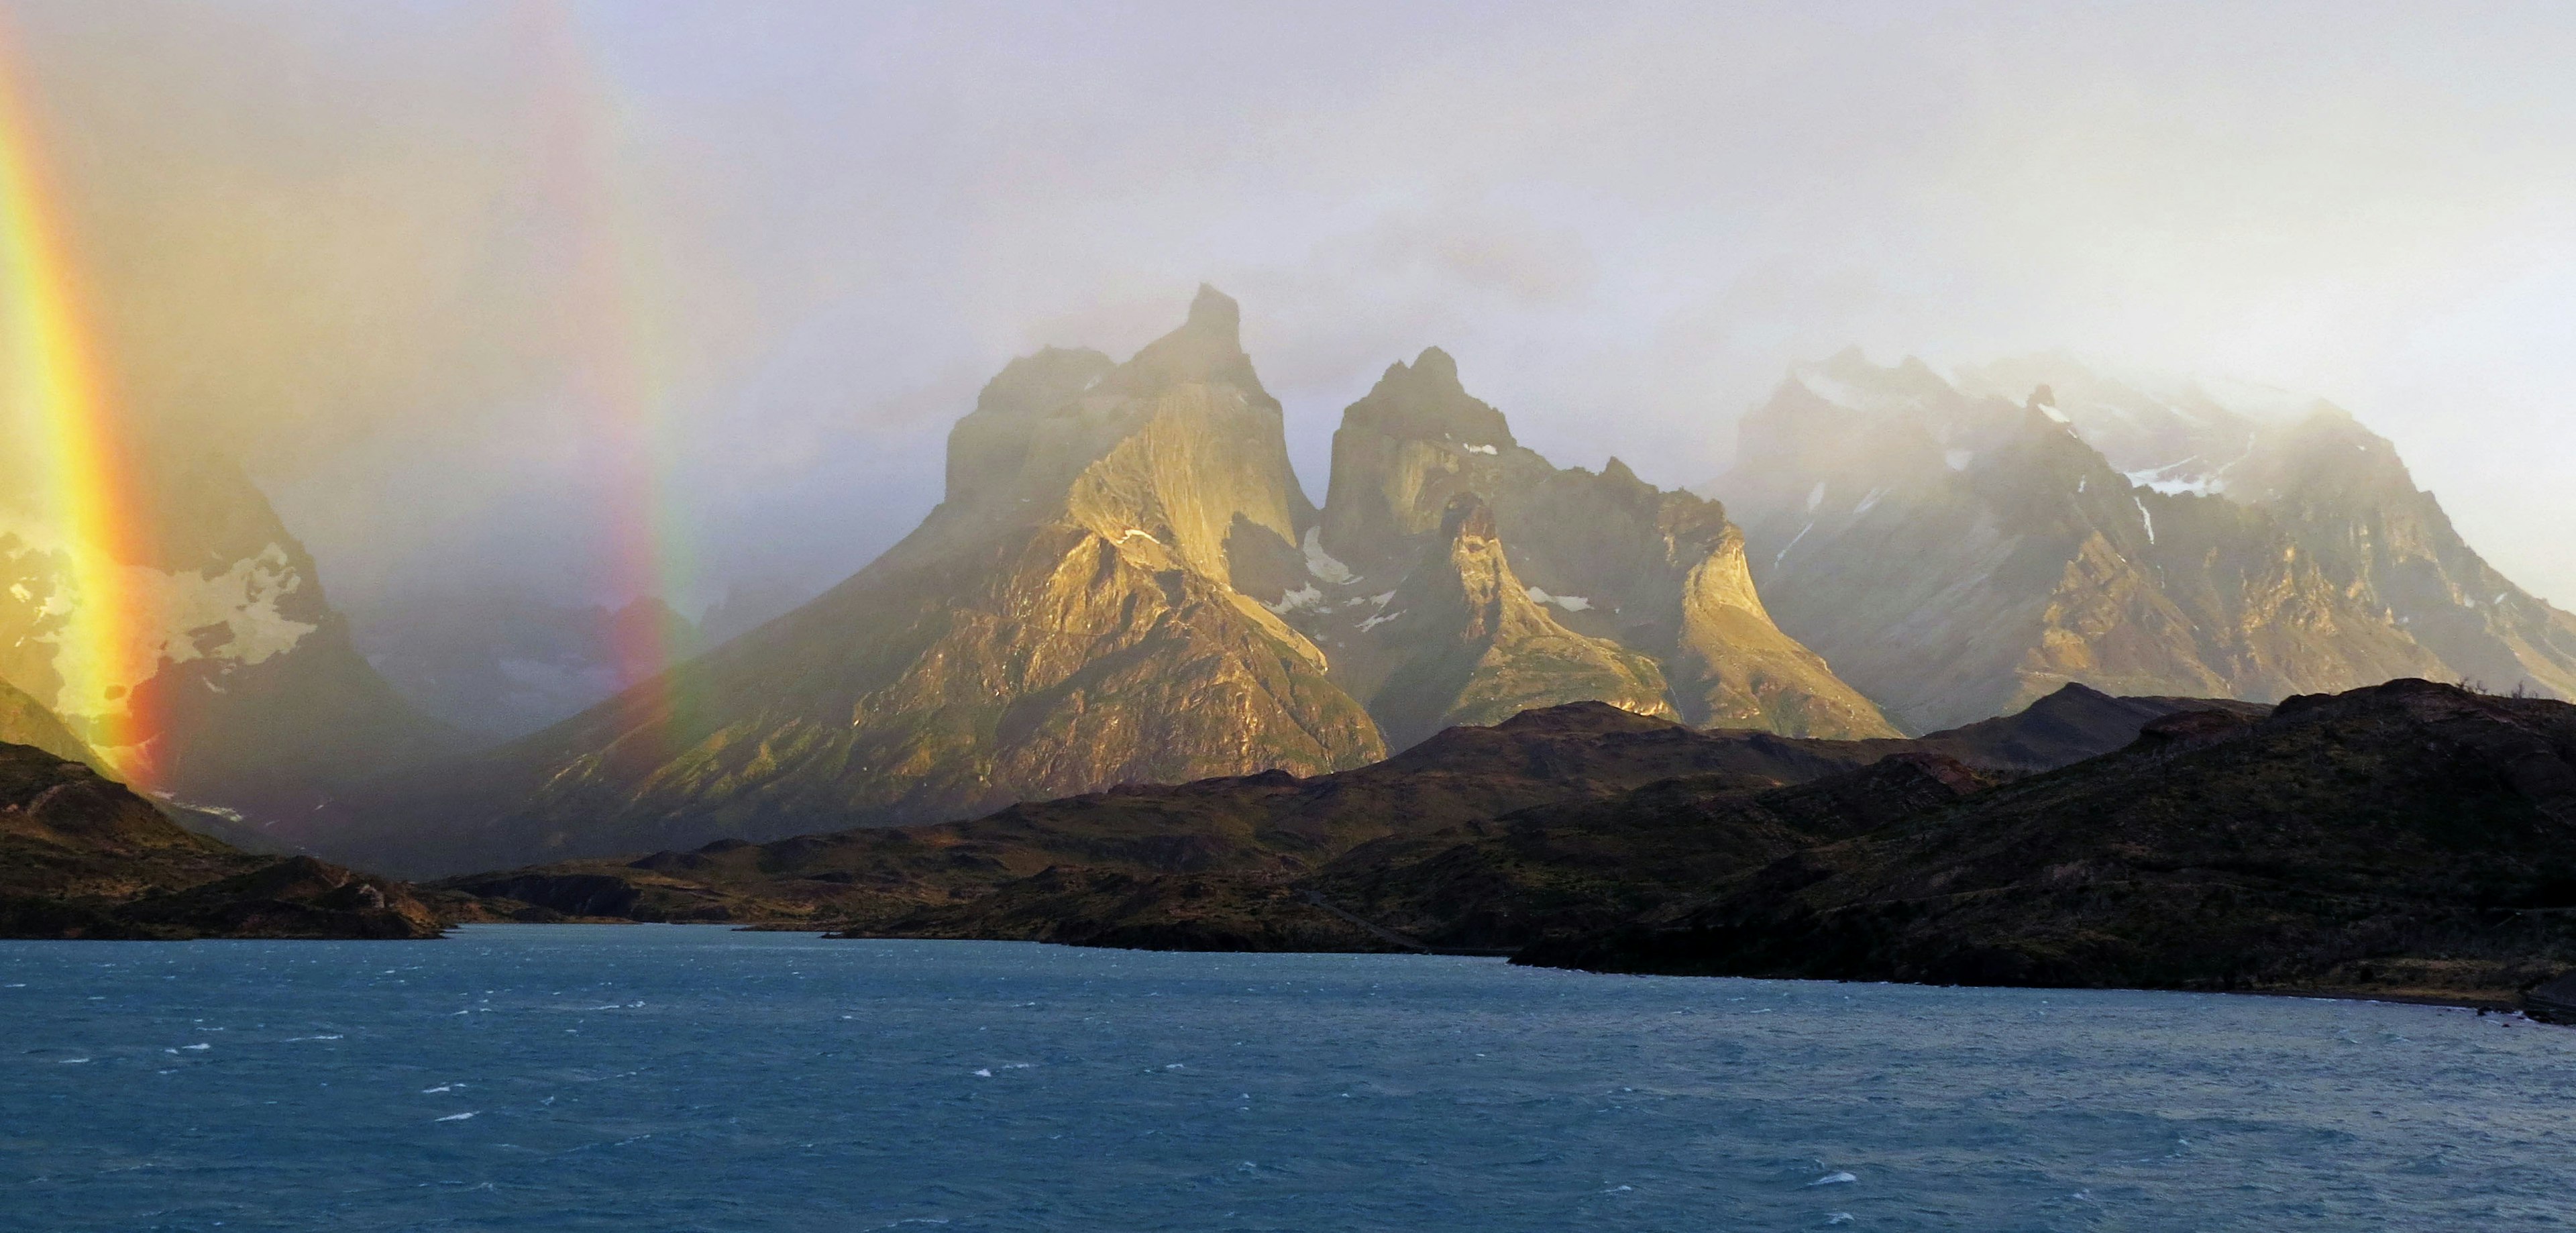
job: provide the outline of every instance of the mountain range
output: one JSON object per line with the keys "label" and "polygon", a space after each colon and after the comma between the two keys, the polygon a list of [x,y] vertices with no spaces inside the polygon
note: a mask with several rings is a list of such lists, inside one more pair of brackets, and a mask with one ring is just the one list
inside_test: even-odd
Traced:
{"label": "mountain range", "polygon": [[1742,423],[1737,466],[1711,487],[1726,494],[1750,541],[1754,581],[1784,630],[1818,651],[1902,726],[1917,731],[2005,711],[2077,679],[2112,692],[2277,699],[2412,676],[2478,682],[2491,689],[2576,697],[2576,619],[2512,585],[2464,543],[2432,495],[2418,490],[2390,444],[2329,403],[2231,391],[2233,407],[2194,384],[2156,395],[2055,354],[1965,370],[1954,383],[1916,359],[1881,367],[1850,351],[1799,370]]}
{"label": "mountain range", "polygon": [[[2275,700],[2415,676],[2543,695],[2576,695],[2576,619],[2518,589],[2467,546],[2386,443],[2331,405],[2247,387],[2113,379],[2059,353],[1937,373],[1919,361],[1874,366],[1855,350],[1800,369],[1741,424],[1737,465],[1702,495],[1648,485],[1623,463],[1561,468],[1524,445],[1436,346],[1391,366],[1341,417],[1320,509],[1289,468],[1281,411],[1243,349],[1235,301],[1203,287],[1179,327],[1122,362],[1092,350],[1048,348],[1006,365],[949,434],[944,499],[911,535],[859,573],[802,606],[727,605],[702,628],[650,598],[613,612],[515,601],[375,614],[363,657],[310,559],[245,475],[219,458],[151,458],[150,559],[130,562],[158,668],[119,696],[71,697],[59,669],[70,575],[39,524],[0,521],[0,737],[111,768],[133,752],[93,747],[123,709],[155,716],[154,788],[228,839],[427,875],[876,826],[920,826],[1119,787],[1280,772],[1305,780],[1379,763],[1453,729],[1583,700],[1697,728],[1879,742],[2017,712],[2076,683],[2117,695]],[[685,659],[657,675],[615,661],[619,630],[643,624]]]}
{"label": "mountain range", "polygon": [[1749,580],[1741,535],[1714,501],[1649,487],[1615,461],[1599,473],[1558,469],[1513,441],[1501,414],[1465,393],[1450,358],[1435,350],[1396,366],[1344,416],[1326,508],[1314,508],[1290,469],[1280,412],[1241,347],[1236,302],[1203,287],[1181,326],[1120,364],[1092,350],[1047,349],[1006,366],[950,434],[945,499],[908,538],[817,600],[546,731],[378,793],[336,850],[426,873],[862,825],[934,822],[1087,790],[1272,770],[1308,776],[1367,765],[1456,724],[1493,723],[1529,708],[1594,698],[1647,714],[1833,736],[1895,736],[1878,710],[1771,622]]}

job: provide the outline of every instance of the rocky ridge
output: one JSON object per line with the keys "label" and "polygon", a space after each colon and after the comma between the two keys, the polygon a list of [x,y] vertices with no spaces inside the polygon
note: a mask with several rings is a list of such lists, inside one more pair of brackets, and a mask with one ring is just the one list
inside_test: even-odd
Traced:
{"label": "rocky ridge", "polygon": [[[1701,731],[1593,701],[1524,712],[1493,727],[1454,727],[1372,766],[1304,779],[1278,771],[1167,786],[1141,785],[1010,807],[981,819],[927,826],[855,829],[759,844],[727,839],[693,850],[575,861],[449,879],[442,889],[485,898],[497,917],[540,915],[856,927],[915,936],[1125,939],[1136,945],[1380,947],[1300,896],[1321,876],[1382,844],[1435,844],[1534,807],[1610,802],[1663,782],[1757,791],[1818,780],[1900,755],[1956,759],[1975,775],[2002,779],[2123,747],[2150,720],[2207,703],[2174,699],[2116,699],[2074,686],[2026,711],[1918,740],[1793,738],[1756,730]],[[1464,935],[1433,930],[1443,944],[1491,946],[1524,942],[1537,933]],[[1562,925],[1523,913],[1540,932]]]}

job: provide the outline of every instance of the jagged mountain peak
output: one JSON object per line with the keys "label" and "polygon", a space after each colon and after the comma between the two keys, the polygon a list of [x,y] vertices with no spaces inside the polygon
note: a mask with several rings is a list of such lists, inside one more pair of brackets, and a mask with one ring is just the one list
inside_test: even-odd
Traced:
{"label": "jagged mountain peak", "polygon": [[1201,282],[1188,309],[1186,320],[1187,327],[1205,333],[1220,335],[1231,340],[1239,340],[1241,313],[1238,301],[1209,284]]}
{"label": "jagged mountain peak", "polygon": [[[1833,676],[1822,660],[1777,631],[1753,591],[1740,535],[1715,501],[1652,487],[1615,457],[1598,471],[1557,467],[1511,438],[1501,413],[1464,391],[1450,357],[1434,348],[1410,364],[1394,364],[1369,395],[1348,408],[1338,433],[1320,546],[1367,578],[1404,577],[1404,588],[1374,595],[1385,583],[1333,583],[1348,599],[1319,591],[1296,619],[1334,650],[1337,680],[1379,714],[1393,741],[1420,732],[1430,712],[1389,674],[1424,624],[1405,596],[1433,577],[1492,576],[1495,601],[1484,627],[1554,632],[1503,642],[1498,659],[1525,658],[1505,674],[1520,698],[1618,697],[1633,709],[1671,708],[1689,722],[1765,727],[1801,734],[1867,736],[1893,731],[1870,703]],[[1662,683],[1649,692],[1627,655],[1653,667]],[[1441,690],[1463,679],[1453,658]]]}
{"label": "jagged mountain peak", "polygon": [[1148,345],[1100,380],[1102,390],[1146,397],[1172,386],[1197,383],[1232,386],[1253,404],[1278,413],[1280,404],[1263,388],[1240,341],[1240,308],[1236,301],[1211,286],[1202,284],[1182,325]]}
{"label": "jagged mountain peak", "polygon": [[1345,411],[1344,424],[1391,437],[1454,443],[1470,452],[1492,454],[1518,446],[1503,413],[1469,393],[1461,382],[1455,360],[1439,347],[1428,347],[1410,365],[1400,361],[1389,365],[1369,394]]}

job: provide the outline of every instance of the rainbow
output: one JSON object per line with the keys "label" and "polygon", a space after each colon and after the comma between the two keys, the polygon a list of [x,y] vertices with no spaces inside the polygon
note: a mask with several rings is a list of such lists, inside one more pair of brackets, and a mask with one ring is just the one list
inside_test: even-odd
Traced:
{"label": "rainbow", "polygon": [[[57,637],[58,708],[122,774],[148,786],[158,725],[135,687],[153,678],[159,666],[139,565],[154,559],[129,432],[93,344],[69,239],[52,207],[55,198],[20,74],[0,55],[0,314],[0,399],[5,399],[5,423],[34,426],[45,513],[60,539],[53,547],[67,558],[71,603]],[[11,41],[0,30],[0,54]]]}
{"label": "rainbow", "polygon": [[[546,197],[556,221],[568,231],[568,318],[574,363],[572,391],[588,414],[588,447],[603,478],[611,608],[635,599],[668,601],[688,595],[692,574],[686,513],[672,481],[677,467],[665,360],[672,350],[649,307],[661,300],[648,292],[647,247],[617,182],[617,149],[623,129],[613,90],[585,48],[576,14],[558,0],[537,0],[522,10],[523,43],[539,55],[538,136]],[[655,747],[679,713],[672,668],[679,656],[666,625],[646,610],[614,613],[606,632],[631,731],[650,732]]]}

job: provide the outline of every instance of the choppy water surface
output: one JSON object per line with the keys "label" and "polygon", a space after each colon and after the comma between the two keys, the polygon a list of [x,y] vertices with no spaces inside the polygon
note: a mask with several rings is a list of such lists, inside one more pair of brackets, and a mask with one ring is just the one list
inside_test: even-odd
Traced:
{"label": "choppy water surface", "polygon": [[2552,1228],[2576,1221],[2576,1032],[2465,1012],[2323,1001],[1586,976],[1458,958],[1157,954],[982,943],[875,943],[670,927],[483,927],[432,943],[0,943],[0,1226],[29,1230],[374,1229],[858,1230],[912,1223],[964,1230],[2102,1229],[2107,1230]]}

